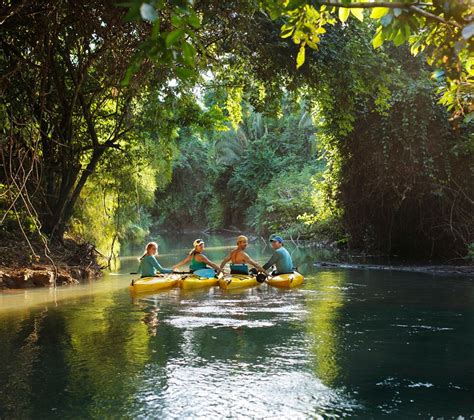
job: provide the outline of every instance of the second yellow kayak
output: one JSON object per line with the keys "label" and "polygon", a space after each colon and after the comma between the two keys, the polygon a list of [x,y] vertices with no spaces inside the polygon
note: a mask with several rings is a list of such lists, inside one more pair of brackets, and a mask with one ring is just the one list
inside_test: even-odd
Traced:
{"label": "second yellow kayak", "polygon": [[209,278],[197,276],[193,274],[179,280],[179,287],[186,290],[191,289],[210,287],[216,286],[220,282],[216,277]]}
{"label": "second yellow kayak", "polygon": [[242,274],[231,274],[225,276],[219,280],[219,286],[223,289],[230,289],[250,287],[256,286],[260,284],[257,280],[255,276]]}
{"label": "second yellow kayak", "polygon": [[293,273],[287,274],[281,274],[267,279],[267,283],[272,286],[282,288],[292,288],[301,285],[304,281],[304,276],[295,271]]}

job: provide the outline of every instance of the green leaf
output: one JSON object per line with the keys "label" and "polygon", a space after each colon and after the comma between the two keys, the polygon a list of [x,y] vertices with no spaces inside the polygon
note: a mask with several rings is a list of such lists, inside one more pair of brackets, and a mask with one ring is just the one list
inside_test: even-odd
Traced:
{"label": "green leaf", "polygon": [[474,76],[474,57],[470,57],[467,61],[465,65],[466,70],[467,72],[470,76]]}
{"label": "green leaf", "polygon": [[130,8],[127,12],[124,18],[124,21],[128,22],[132,21],[137,20],[140,18],[140,9],[139,5],[134,5],[130,7]]}
{"label": "green leaf", "polygon": [[292,10],[295,9],[299,7],[305,3],[305,0],[290,0],[286,6],[287,11],[288,10]]}
{"label": "green leaf", "polygon": [[402,28],[404,31],[405,40],[408,40],[411,34],[411,30],[409,24],[405,23]]}
{"label": "green leaf", "polygon": [[286,29],[282,29],[286,26],[284,25],[282,28],[281,35],[280,33],[281,38],[286,38],[290,37],[293,33],[294,29],[293,27],[287,27]]}
{"label": "green leaf", "polygon": [[198,16],[194,10],[191,10],[191,12],[188,18],[187,19],[188,23],[195,29],[197,29],[201,27],[201,22]]}
{"label": "green leaf", "polygon": [[372,41],[373,48],[376,49],[380,47],[383,44],[384,40],[382,32],[379,26],[379,29],[376,34],[373,40]]}
{"label": "green leaf", "polygon": [[363,9],[361,8],[351,8],[350,11],[358,20],[362,22],[364,18]]}
{"label": "green leaf", "polygon": [[305,60],[305,44],[303,43],[300,48],[297,56],[296,65],[297,69],[301,67],[304,64]]}
{"label": "green leaf", "polygon": [[403,44],[405,40],[405,34],[403,30],[401,29],[399,29],[397,33],[397,34],[393,40],[394,44],[397,46],[399,46]]}
{"label": "green leaf", "polygon": [[154,7],[147,3],[142,3],[140,7],[140,14],[143,20],[146,20],[152,22],[156,21],[158,17],[158,15],[155,8]]}
{"label": "green leaf", "polygon": [[341,22],[346,22],[350,14],[350,9],[341,7],[339,7],[338,11],[338,15]]}
{"label": "green leaf", "polygon": [[178,67],[174,69],[176,74],[181,80],[185,80],[188,79],[192,77],[196,74],[194,70],[188,68]]}
{"label": "green leaf", "polygon": [[466,124],[471,123],[469,122],[474,121],[474,112],[471,112],[469,113],[465,116],[464,121]]}
{"label": "green leaf", "polygon": [[182,29],[177,29],[167,34],[165,42],[166,43],[166,47],[168,48],[176,43],[184,34],[184,30]]}
{"label": "green leaf", "polygon": [[184,40],[182,45],[183,51],[183,57],[187,64],[194,67],[195,63],[195,56],[196,52],[194,46],[189,43],[185,41]]}
{"label": "green leaf", "polygon": [[182,25],[182,17],[176,14],[173,14],[171,17],[171,22],[173,27],[178,27]]}
{"label": "green leaf", "polygon": [[389,11],[391,9],[384,7],[375,7],[372,11],[370,17],[370,18],[375,19],[379,19],[386,15]]}
{"label": "green leaf", "polygon": [[298,30],[297,29],[294,33],[293,37],[293,41],[295,44],[299,44],[301,43],[301,39],[306,37],[304,33],[302,31]]}

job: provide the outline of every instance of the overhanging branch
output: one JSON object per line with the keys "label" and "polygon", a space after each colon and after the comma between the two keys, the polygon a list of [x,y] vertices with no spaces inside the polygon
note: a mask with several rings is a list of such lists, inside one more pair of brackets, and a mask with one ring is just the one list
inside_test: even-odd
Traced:
{"label": "overhanging branch", "polygon": [[432,7],[434,4],[416,2],[412,3],[388,2],[371,2],[351,3],[345,4],[338,2],[320,2],[318,1],[313,4],[316,6],[326,6],[342,8],[354,8],[371,9],[379,7],[394,9],[396,8],[408,10],[425,18],[439,22],[446,25],[454,26],[459,28],[463,27],[460,24],[451,20],[447,21],[442,17],[429,12],[423,9],[422,7]]}

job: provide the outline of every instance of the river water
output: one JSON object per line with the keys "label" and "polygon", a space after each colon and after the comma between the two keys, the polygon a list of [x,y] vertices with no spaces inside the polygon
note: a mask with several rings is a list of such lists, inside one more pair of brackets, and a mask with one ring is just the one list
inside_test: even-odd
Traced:
{"label": "river water", "polygon": [[[474,415],[474,279],[394,272],[314,268],[311,263],[322,257],[320,250],[288,247],[307,282],[296,290],[279,290],[266,286],[229,293],[216,288],[188,293],[176,289],[132,298],[127,288],[132,276],[126,273],[136,270],[136,257],[122,258],[120,270],[90,284],[49,290],[13,291],[0,293],[0,418],[270,418],[386,417],[407,419],[415,416],[439,418],[469,418]],[[192,238],[160,238],[160,261],[168,267],[185,256]],[[207,256],[218,262],[231,248],[233,240],[219,236],[207,237]],[[249,253],[263,263],[272,251],[261,241],[249,246]]]}

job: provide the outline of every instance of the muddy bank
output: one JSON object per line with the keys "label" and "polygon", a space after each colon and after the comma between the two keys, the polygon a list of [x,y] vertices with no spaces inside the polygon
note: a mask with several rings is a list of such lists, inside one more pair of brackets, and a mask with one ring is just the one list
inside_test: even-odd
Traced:
{"label": "muddy bank", "polygon": [[93,279],[101,276],[103,267],[99,262],[100,255],[92,244],[80,244],[70,240],[66,240],[62,243],[50,244],[48,247],[50,252],[46,254],[44,246],[39,240],[31,243],[35,252],[33,254],[27,242],[10,240],[1,242],[0,249],[0,289],[19,289],[39,287],[47,287],[76,284],[82,281]]}
{"label": "muddy bank", "polygon": [[370,264],[345,263],[343,262],[327,262],[321,261],[313,264],[318,267],[328,267],[352,269],[375,270],[397,271],[408,272],[414,272],[444,276],[457,276],[470,277],[474,278],[474,265],[392,265]]}

